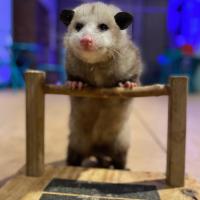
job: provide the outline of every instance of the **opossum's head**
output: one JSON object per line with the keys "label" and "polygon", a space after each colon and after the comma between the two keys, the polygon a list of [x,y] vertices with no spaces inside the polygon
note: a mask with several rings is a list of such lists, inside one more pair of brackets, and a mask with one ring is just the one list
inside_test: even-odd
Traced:
{"label": "opossum's head", "polygon": [[118,53],[118,47],[125,37],[127,39],[127,34],[126,30],[132,22],[132,16],[128,13],[122,12],[116,7],[112,5],[107,5],[103,3],[98,2],[96,3],[91,3],[83,4],[73,10],[63,10],[60,15],[60,18],[67,27],[68,25],[68,31],[64,39],[65,47],[73,51],[74,55],[85,62],[90,63],[96,63],[104,61],[112,57]]}

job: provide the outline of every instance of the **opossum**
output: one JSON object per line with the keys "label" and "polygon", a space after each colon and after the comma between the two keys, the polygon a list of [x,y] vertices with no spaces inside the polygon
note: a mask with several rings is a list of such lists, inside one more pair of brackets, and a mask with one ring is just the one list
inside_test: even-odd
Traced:
{"label": "opossum", "polygon": [[[81,89],[86,86],[99,88],[124,87],[130,89],[134,88],[140,81],[140,76],[142,69],[142,61],[139,49],[136,46],[130,39],[127,30],[133,19],[132,15],[126,12],[122,12],[119,8],[113,5],[109,5],[99,2],[83,4],[72,10],[63,10],[60,15],[60,19],[69,28],[64,37],[64,45],[67,50],[66,63],[66,69],[68,76],[67,86],[73,89]],[[82,165],[83,160],[91,156],[95,156],[100,164],[103,157],[110,158],[110,165],[117,169],[124,169],[126,165],[126,158],[130,140],[129,135],[130,130],[127,124],[130,114],[131,99],[110,99],[77,97],[70,97],[71,107],[70,120],[69,124],[70,130],[67,160],[66,161],[68,165],[78,166]]]}

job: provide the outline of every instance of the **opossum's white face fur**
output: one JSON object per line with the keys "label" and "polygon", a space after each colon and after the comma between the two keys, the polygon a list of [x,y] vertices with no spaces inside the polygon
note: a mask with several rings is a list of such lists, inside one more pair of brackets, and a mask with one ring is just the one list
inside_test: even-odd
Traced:
{"label": "opossum's white face fur", "polygon": [[71,50],[75,56],[85,62],[90,63],[96,63],[105,61],[114,56],[117,52],[117,48],[120,44],[122,39],[127,37],[127,34],[125,30],[132,21],[132,16],[129,14],[124,12],[120,12],[120,9],[112,5],[107,5],[103,3],[98,2],[94,3],[83,4],[73,10],[63,10],[60,17],[63,22],[68,26],[68,31],[64,37],[64,41],[65,47]]}

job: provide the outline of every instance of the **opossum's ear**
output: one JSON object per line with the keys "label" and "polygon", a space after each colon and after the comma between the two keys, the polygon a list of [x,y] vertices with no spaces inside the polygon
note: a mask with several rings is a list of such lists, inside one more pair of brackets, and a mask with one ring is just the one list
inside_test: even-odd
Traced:
{"label": "opossum's ear", "polygon": [[75,12],[72,10],[62,10],[62,12],[60,14],[60,20],[67,26],[70,24],[73,18]]}
{"label": "opossum's ear", "polygon": [[133,19],[133,16],[130,14],[126,12],[121,12],[117,13],[114,17],[117,24],[121,30],[125,30],[124,29],[128,28],[128,26],[132,23]]}

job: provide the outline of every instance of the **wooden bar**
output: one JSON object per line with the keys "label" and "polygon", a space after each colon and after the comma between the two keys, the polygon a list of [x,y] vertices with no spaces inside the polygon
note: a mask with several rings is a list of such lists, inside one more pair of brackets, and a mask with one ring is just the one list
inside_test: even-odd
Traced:
{"label": "wooden bar", "polygon": [[126,89],[117,87],[115,88],[85,88],[81,90],[76,89],[74,90],[70,89],[65,85],[45,85],[44,89],[46,94],[61,94],[75,96],[83,97],[106,98],[115,97],[122,98],[139,97],[154,96],[169,95],[169,87],[165,85],[161,85],[157,84],[158,85],[146,86],[139,86],[133,89]]}
{"label": "wooden bar", "polygon": [[36,71],[29,71],[25,73],[26,85],[26,175],[29,176],[40,176],[43,174],[44,170],[44,99],[44,93],[43,88],[45,80],[45,74],[44,72]]}
{"label": "wooden bar", "polygon": [[187,77],[171,77],[170,80],[170,94],[169,98],[168,117],[168,132],[167,167],[167,183],[171,186],[176,187],[180,187],[184,185],[185,169],[185,154],[186,132],[186,121],[187,103],[188,81]]}

